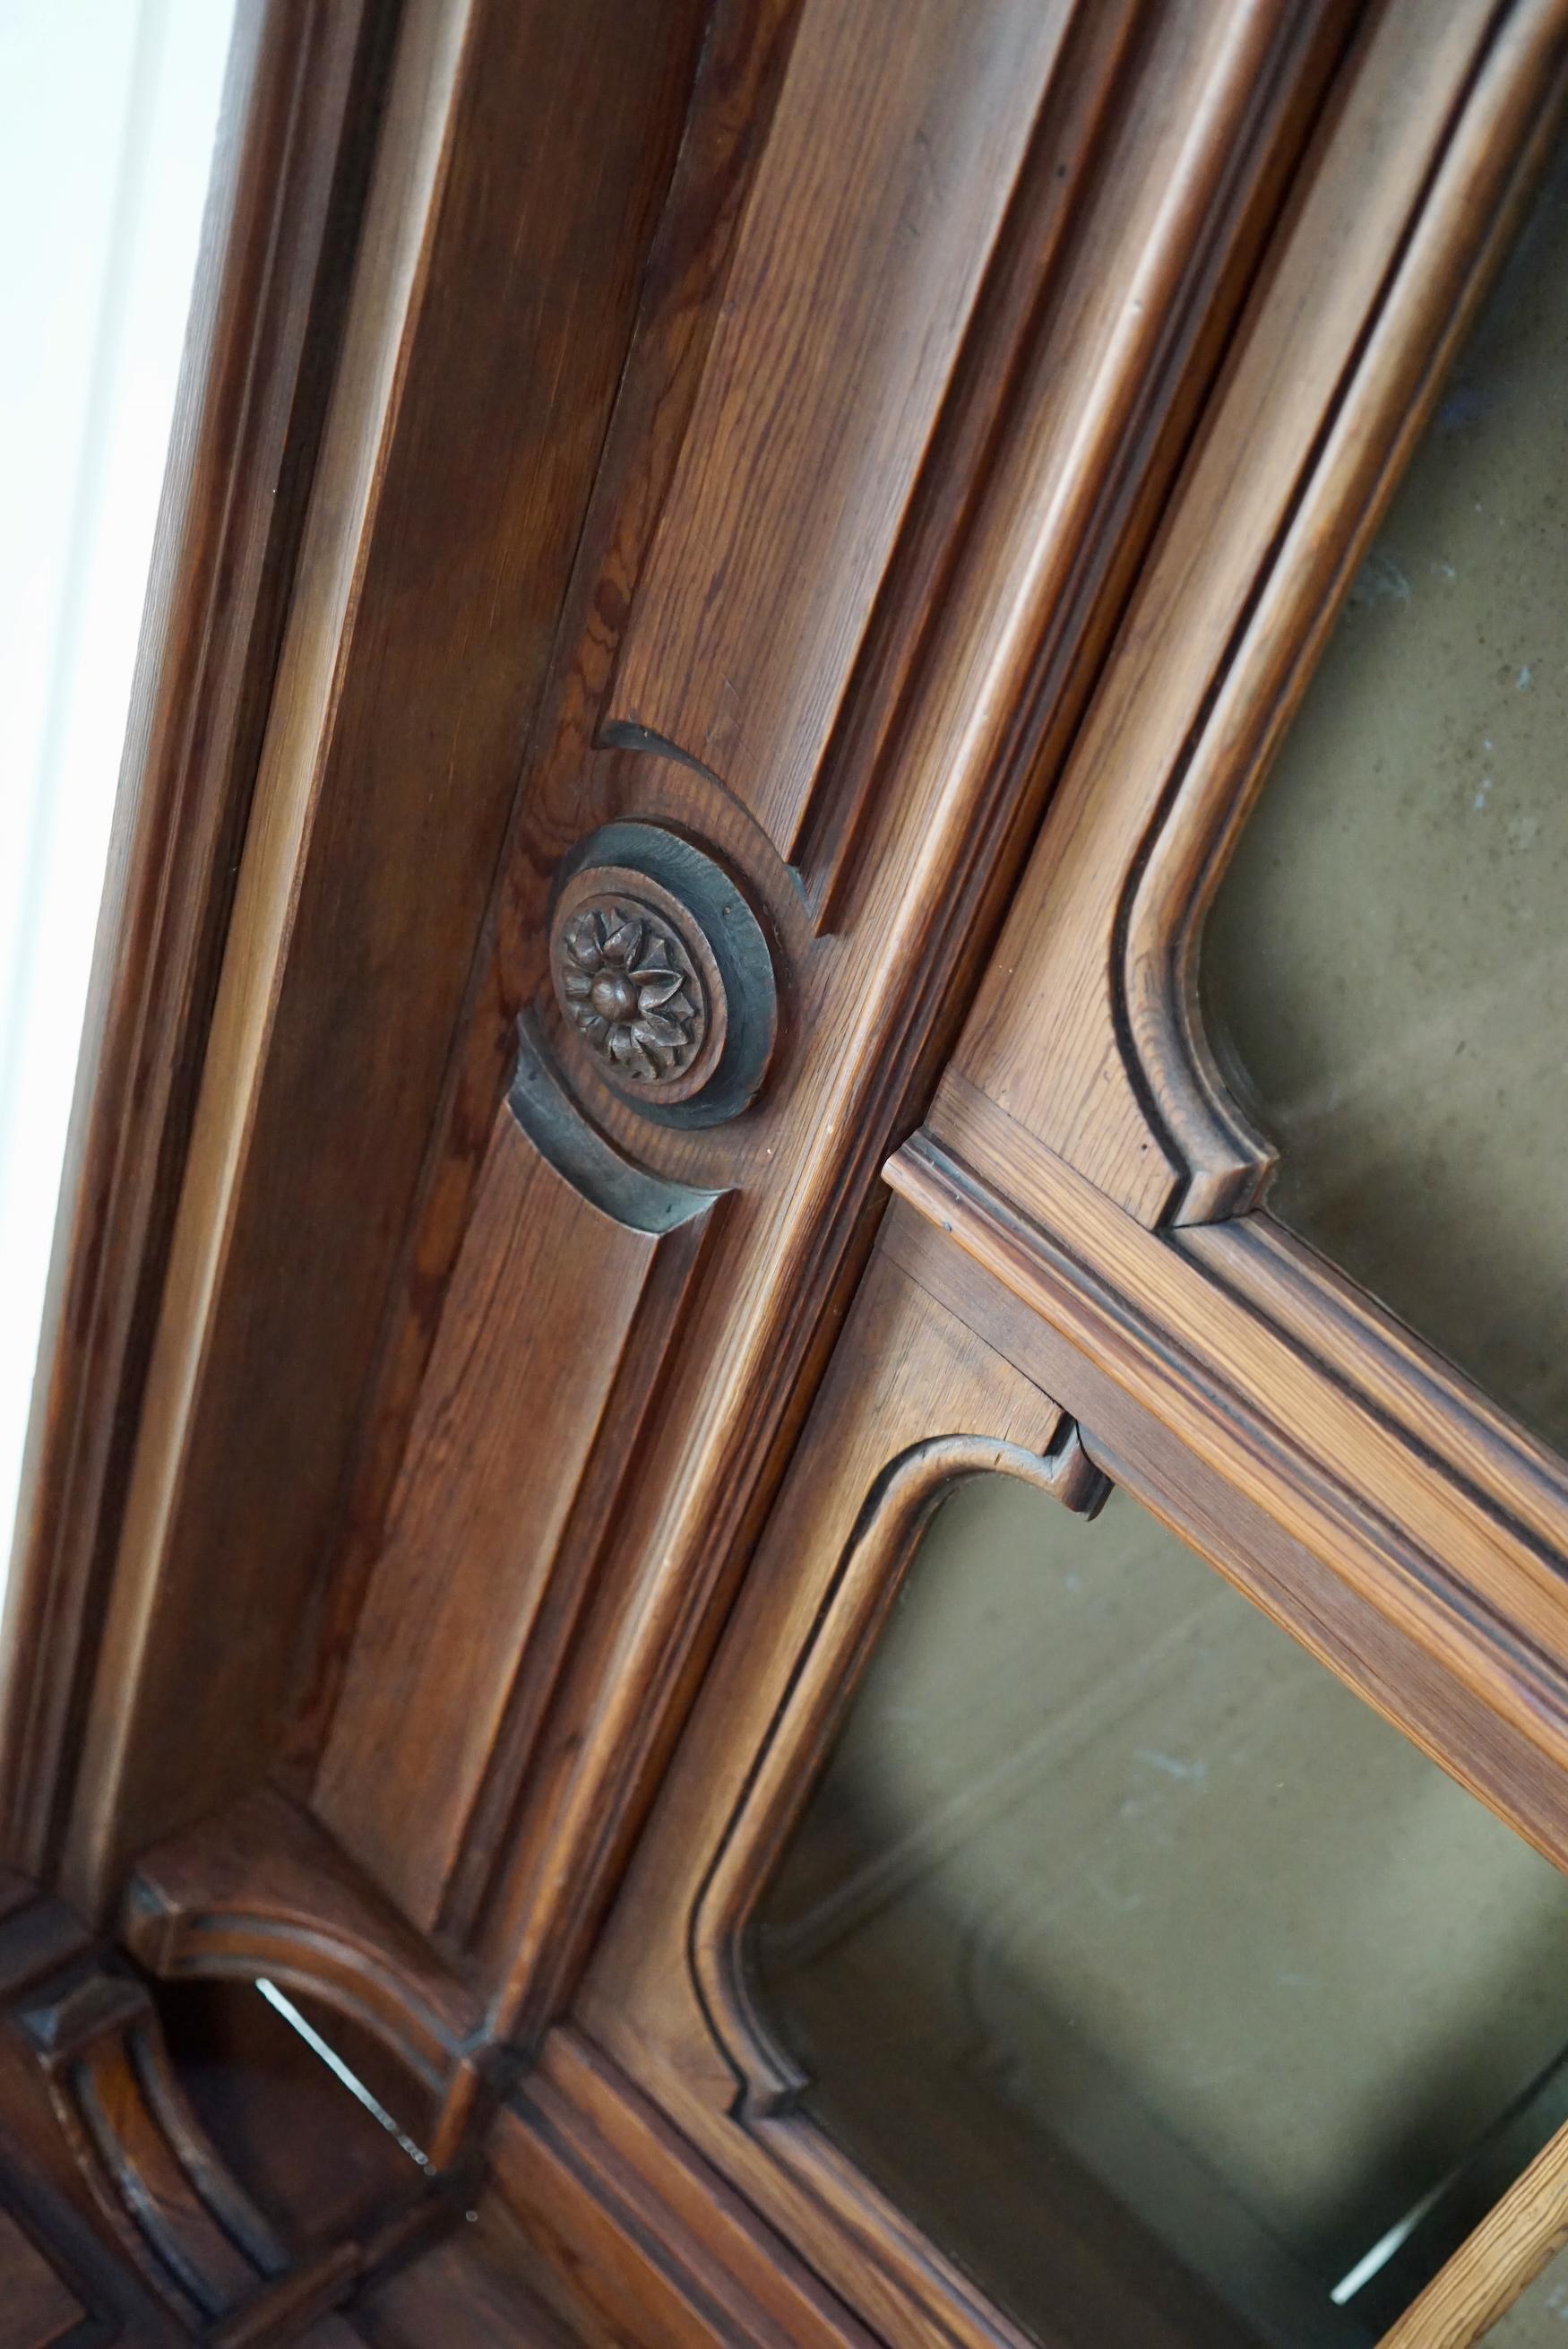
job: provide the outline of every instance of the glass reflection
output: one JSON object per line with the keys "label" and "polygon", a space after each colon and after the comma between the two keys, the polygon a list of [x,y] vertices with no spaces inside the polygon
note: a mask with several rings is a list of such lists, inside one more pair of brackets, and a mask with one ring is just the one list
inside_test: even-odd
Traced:
{"label": "glass reflection", "polygon": [[1055,2342],[1279,2344],[1374,2342],[1568,2114],[1568,1882],[1125,1495],[1088,1526],[1033,1488],[990,1476],[958,1487],[937,1513],[762,1913],[753,1946],[768,2012],[810,2077],[805,2106],[991,2295]]}
{"label": "glass reflection", "polygon": [[1283,1149],[1271,1209],[1450,1355],[1538,1433],[1568,1451],[1568,1374],[1563,1275],[1568,1255],[1568,811],[1563,750],[1568,712],[1568,150],[1563,150],[1460,359],[1239,843],[1205,932],[1202,971],[1210,1033],[1233,1081]]}

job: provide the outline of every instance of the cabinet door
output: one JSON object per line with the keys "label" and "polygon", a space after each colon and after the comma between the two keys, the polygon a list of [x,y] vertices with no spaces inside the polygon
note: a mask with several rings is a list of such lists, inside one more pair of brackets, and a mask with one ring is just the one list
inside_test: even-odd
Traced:
{"label": "cabinet door", "polygon": [[578,2023],[881,2336],[902,2341],[1451,2344],[1554,2338],[1568,2211],[1564,1684],[1563,1246],[1568,836],[1551,706],[1568,570],[1564,161],[1553,98],[1563,30],[1547,10],[1482,26],[1394,9],[1363,24],[1316,121],[965,1024],[924,1119],[883,1169],[892,1200],[692,1721],[579,1998]]}
{"label": "cabinet door", "polygon": [[[1568,1432],[1562,1387],[1563,800],[1555,772],[1565,419],[1562,1],[726,0],[672,8],[417,0],[386,43],[319,441],[263,690],[242,846],[181,1112],[156,1137],[170,1191],[117,1325],[123,1457],[88,1445],[79,1402],[45,1429],[15,1621],[5,1744],[14,1857],[112,1930],[153,1980],[265,1981],[346,2048],[438,2170],[484,2156],[482,2210],[573,2336],[595,2343],[1444,2344],[1550,2338],[1568,2215]],[[64,1263],[60,1388],[113,1288],[113,1197],[86,1185]]]}

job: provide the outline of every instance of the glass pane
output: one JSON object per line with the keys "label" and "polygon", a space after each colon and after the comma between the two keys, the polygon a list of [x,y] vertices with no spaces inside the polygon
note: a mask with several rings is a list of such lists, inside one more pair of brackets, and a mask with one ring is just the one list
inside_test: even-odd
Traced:
{"label": "glass pane", "polygon": [[1484,2334],[1486,2349],[1564,2349],[1568,2343],[1568,2251],[1560,2251],[1498,2323]]}
{"label": "glass pane", "polygon": [[1234,1082],[1283,1148],[1272,1210],[1457,1361],[1545,1439],[1568,1451],[1568,1350],[1563,1276],[1568,1250],[1568,788],[1562,752],[1568,722],[1568,153],[1563,151],[1471,336],[1351,595],[1226,876],[1205,933],[1202,965],[1210,1034]]}
{"label": "glass pane", "polygon": [[1568,2116],[1568,1882],[1125,1495],[1089,1526],[1034,1488],[989,1476],[959,1486],[934,1517],[825,1774],[764,1905],[752,1947],[767,2011],[809,2078],[804,2106],[992,2296],[1057,2343],[1313,2348],[1375,2341]]}

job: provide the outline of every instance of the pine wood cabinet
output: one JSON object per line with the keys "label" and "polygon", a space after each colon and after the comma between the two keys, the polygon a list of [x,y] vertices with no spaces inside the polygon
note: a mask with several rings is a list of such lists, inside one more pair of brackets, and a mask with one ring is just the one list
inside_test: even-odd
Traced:
{"label": "pine wood cabinet", "polygon": [[5,1642],[0,1914],[0,2344],[600,2344],[1540,2349],[1568,2303],[1568,1397],[1563,1390],[1568,819],[1559,765],[1568,611],[1568,220],[1563,0],[258,0],[241,13],[89,1019]]}

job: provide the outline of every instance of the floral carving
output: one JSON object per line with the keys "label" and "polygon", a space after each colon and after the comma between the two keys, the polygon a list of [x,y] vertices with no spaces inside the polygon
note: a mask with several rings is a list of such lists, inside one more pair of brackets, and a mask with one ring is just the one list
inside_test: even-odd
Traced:
{"label": "floral carving", "polygon": [[590,903],[563,926],[558,943],[557,983],[564,1009],[583,1036],[618,1077],[642,1084],[658,1084],[680,1077],[702,1049],[707,1024],[702,988],[690,957],[675,929],[645,905],[618,898]]}

